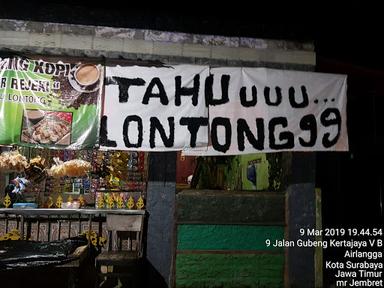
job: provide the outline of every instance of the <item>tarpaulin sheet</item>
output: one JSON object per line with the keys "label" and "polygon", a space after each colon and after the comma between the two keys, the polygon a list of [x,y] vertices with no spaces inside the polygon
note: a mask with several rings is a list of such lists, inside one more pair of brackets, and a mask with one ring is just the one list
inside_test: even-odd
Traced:
{"label": "tarpaulin sheet", "polygon": [[87,245],[87,241],[85,237],[77,237],[60,240],[61,241],[43,242],[29,241],[23,240],[13,241],[9,240],[5,241],[0,241],[0,271],[28,268],[32,268],[42,266],[63,264],[77,259],[79,256],[70,255],[75,251],[77,247]]}

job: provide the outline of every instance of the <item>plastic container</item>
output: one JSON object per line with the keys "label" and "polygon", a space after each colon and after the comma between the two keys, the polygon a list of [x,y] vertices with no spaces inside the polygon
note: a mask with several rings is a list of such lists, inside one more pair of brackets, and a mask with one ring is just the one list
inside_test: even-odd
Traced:
{"label": "plastic container", "polygon": [[28,208],[36,208],[39,206],[35,203],[14,203],[13,206],[13,208],[23,209]]}

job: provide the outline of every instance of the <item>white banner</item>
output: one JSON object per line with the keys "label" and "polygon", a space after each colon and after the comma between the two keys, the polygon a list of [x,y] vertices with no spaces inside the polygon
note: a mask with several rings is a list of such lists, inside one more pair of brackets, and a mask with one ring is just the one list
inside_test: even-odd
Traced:
{"label": "white banner", "polygon": [[[293,151],[348,151],[348,142],[346,124],[346,76],[342,75],[257,68],[212,68],[202,66],[179,65],[171,67],[106,67],[106,86],[101,135],[101,148],[110,149],[155,151],[174,150],[183,150],[188,155],[231,155],[264,152]],[[208,138],[208,124],[210,133]]]}
{"label": "white banner", "polygon": [[346,83],[347,77],[342,75],[257,68],[214,68],[209,71],[213,75],[213,98],[209,100],[210,144],[208,149],[185,151],[186,155],[232,155],[262,152],[293,151],[348,151],[348,141],[346,123]]}
{"label": "white banner", "polygon": [[204,82],[209,72],[209,67],[205,66],[179,65],[178,66],[156,67],[141,67],[137,66],[125,67],[106,67],[105,96],[100,141],[102,149],[155,151],[180,150],[190,147],[206,147],[208,142],[208,109],[205,104],[204,97]]}

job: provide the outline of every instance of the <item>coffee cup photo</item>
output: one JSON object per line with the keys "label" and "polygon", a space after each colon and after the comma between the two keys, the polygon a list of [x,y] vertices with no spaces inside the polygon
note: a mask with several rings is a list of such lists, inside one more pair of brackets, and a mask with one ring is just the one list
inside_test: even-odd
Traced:
{"label": "coffee cup photo", "polygon": [[97,65],[91,64],[80,64],[76,69],[74,73],[74,77],[76,81],[80,86],[85,88],[93,85],[97,83],[100,77],[100,71]]}
{"label": "coffee cup photo", "polygon": [[40,121],[41,120],[45,117],[45,111],[41,110],[26,110],[25,115],[25,116],[32,124],[33,125]]}

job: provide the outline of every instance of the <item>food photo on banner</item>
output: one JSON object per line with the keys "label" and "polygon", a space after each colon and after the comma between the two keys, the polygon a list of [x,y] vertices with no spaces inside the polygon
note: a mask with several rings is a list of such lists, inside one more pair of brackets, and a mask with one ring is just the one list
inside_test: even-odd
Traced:
{"label": "food photo on banner", "polygon": [[99,64],[84,62],[74,62],[66,61],[50,62],[19,57],[0,58],[0,143],[6,145],[21,145],[34,147],[68,149],[82,149],[94,147],[97,141],[100,115],[104,68]]}

